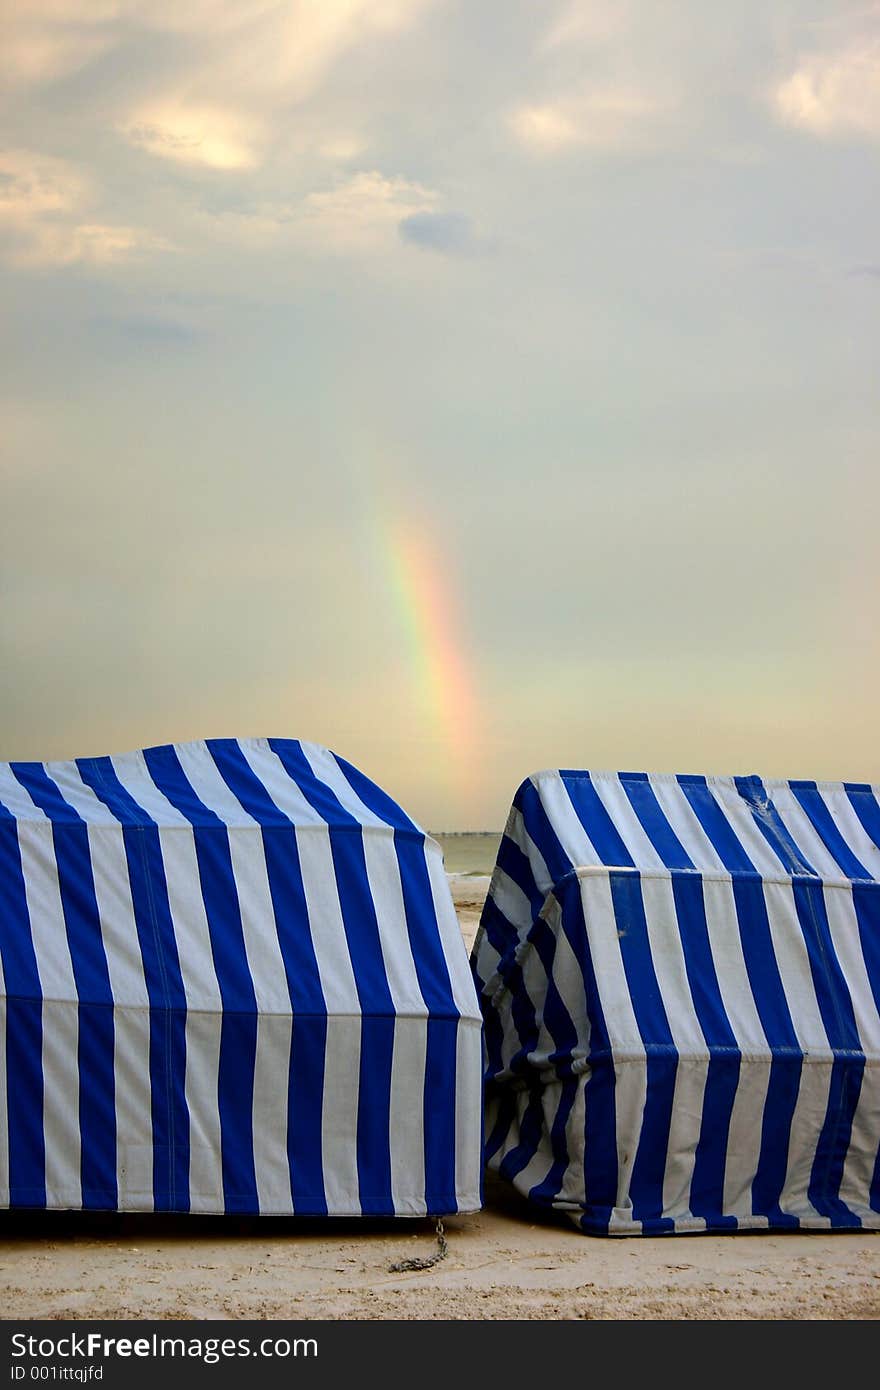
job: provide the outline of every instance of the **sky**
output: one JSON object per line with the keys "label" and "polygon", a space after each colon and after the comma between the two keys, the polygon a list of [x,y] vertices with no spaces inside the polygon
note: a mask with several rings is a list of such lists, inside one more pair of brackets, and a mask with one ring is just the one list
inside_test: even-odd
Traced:
{"label": "sky", "polygon": [[880,6],[808,0],[654,0],[29,0],[0,8],[0,758],[60,760],[205,737],[291,737],[324,744],[374,778],[427,829],[501,829],[518,783],[543,767],[880,780],[878,599],[880,216]]}

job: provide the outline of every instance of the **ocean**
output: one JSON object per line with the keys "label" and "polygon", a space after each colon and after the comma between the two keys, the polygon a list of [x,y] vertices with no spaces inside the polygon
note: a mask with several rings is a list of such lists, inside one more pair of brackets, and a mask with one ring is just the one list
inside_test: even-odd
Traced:
{"label": "ocean", "polygon": [[447,832],[429,832],[443,849],[446,873],[479,876],[491,875],[493,870],[502,832]]}

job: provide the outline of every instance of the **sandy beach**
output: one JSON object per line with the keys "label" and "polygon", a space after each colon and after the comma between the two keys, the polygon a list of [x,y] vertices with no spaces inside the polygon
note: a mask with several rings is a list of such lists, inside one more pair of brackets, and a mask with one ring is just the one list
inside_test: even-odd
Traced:
{"label": "sandy beach", "polygon": [[[590,1238],[579,1233],[562,1217],[538,1215],[509,1189],[489,1179],[483,1212],[447,1221],[448,1255],[426,1271],[391,1273],[390,1266],[408,1258],[429,1255],[436,1249],[432,1222],[267,1220],[32,1213],[0,1213],[0,1297],[5,1318],[60,1319],[634,1319],[785,1320],[872,1319],[880,1317],[880,1233],[706,1235],[631,1239]],[[465,943],[473,939],[489,879],[472,875],[450,876]]]}

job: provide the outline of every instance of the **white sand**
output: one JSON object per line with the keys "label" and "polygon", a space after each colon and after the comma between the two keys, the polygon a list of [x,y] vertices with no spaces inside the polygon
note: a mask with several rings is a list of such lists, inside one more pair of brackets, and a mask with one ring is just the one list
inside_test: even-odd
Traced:
{"label": "white sand", "polygon": [[[489,1181],[484,1212],[447,1221],[449,1252],[445,1261],[424,1272],[391,1275],[388,1265],[408,1256],[430,1254],[434,1248],[431,1222],[294,1221],[0,1213],[0,1304],[3,1318],[70,1318],[567,1319],[874,1319],[880,1317],[880,1235],[867,1233],[755,1234],[606,1239],[582,1236],[563,1217],[540,1218],[508,1189]],[[452,886],[466,942],[472,941],[488,879],[456,879]]]}

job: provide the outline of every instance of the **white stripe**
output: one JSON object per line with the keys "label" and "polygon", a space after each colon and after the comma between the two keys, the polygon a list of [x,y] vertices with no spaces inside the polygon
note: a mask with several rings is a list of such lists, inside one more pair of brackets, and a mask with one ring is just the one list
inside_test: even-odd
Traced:
{"label": "white stripe", "polygon": [[205,744],[191,744],[179,749],[180,763],[185,776],[198,797],[219,819],[232,828],[228,836],[230,857],[238,898],[244,943],[249,972],[260,1012],[290,1012],[290,1002],[283,957],[280,946],[266,863],[261,825],[247,811],[225,782]]}
{"label": "white stripe", "polygon": [[290,1181],[287,1148],[288,1075],[291,1038],[291,1003],[271,895],[261,827],[228,787],[205,743],[192,743],[177,749],[183,774],[202,803],[231,829],[227,832],[231,866],[237,895],[247,965],[257,1005],[257,1024],[254,1061],[252,1128],[254,1168],[260,1212],[290,1209]]}
{"label": "white stripe", "polygon": [[575,810],[567,787],[558,772],[544,773],[532,780],[543,808],[547,815],[553,830],[573,868],[591,865],[600,865],[602,861]]}
{"label": "white stripe", "polygon": [[728,878],[704,879],[703,888],[708,937],[722,1003],[731,1031],[743,1055],[730,1118],[723,1193],[723,1212],[751,1222],[751,1191],[760,1155],[761,1125],[769,1077],[769,1047],[755,1003],[742,948],[732,884]]}
{"label": "white stripe", "polygon": [[22,819],[17,826],[20,855],[33,943],[43,1003],[42,1018],[43,1125],[46,1157],[45,1168],[47,1206],[81,1207],[78,1043],[79,1033],[77,994],[61,899],[51,823],[44,817],[40,821],[34,816],[38,809],[32,802],[31,819]]}
{"label": "white stripe", "polygon": [[[591,1044],[591,1020],[587,1011],[585,985],[581,968],[561,924],[562,911],[554,897],[551,902],[554,906],[546,910],[546,919],[553,933],[554,943],[554,956],[552,964],[552,978],[562,1004],[570,1018],[576,1034],[576,1041],[569,1053],[574,1071],[580,1071],[585,1067]],[[571,891],[581,892],[579,886]]]}
{"label": "white stripe", "polygon": [[186,1020],[186,1055],[185,1096],[190,1125],[189,1143],[190,1153],[189,1187],[192,1212],[216,1212],[223,1209],[224,1195],[218,1090],[221,1032],[223,1019],[219,1000],[211,1009],[188,1012]]}
{"label": "white stripe", "polygon": [[641,868],[662,870],[666,867],[643,827],[617,774],[608,773],[592,776],[593,788],[602,802],[635,865]]}
{"label": "white stripe", "polygon": [[565,1170],[556,1205],[563,1203],[571,1203],[583,1208],[586,1198],[584,1169],[585,1097],[590,1074],[588,1069],[583,1075],[578,1076],[577,1090],[566,1127],[566,1138],[568,1150],[568,1162]]}
{"label": "white stripe", "polygon": [[[149,1000],[134,911],[122,826],[81,777],[75,763],[52,763],[45,767],[64,799],[87,824],[90,860],[100,927],[114,1009],[114,1085],[116,1116],[116,1176],[119,1208],[125,1209],[152,1210],[152,1145]],[[137,1164],[132,1163],[131,1152],[137,1153]],[[150,1186],[144,1189],[147,1174]]]}
{"label": "white stripe", "polygon": [[475,1211],[480,1208],[479,1177],[481,1167],[482,1049],[481,1029],[479,1022],[463,1019],[458,1022],[456,1060],[455,1147],[455,1175],[457,1207],[460,1212]]}
{"label": "white stripe", "polygon": [[266,740],[247,740],[239,743],[242,754],[278,809],[300,828],[308,826],[325,826],[326,822],[306,798],[295,781],[291,778],[277,754],[270,747]]}
{"label": "white stripe", "polygon": [[530,869],[538,890],[544,898],[552,890],[554,883],[542,854],[527,830],[521,812],[515,808],[510,813],[504,833],[524,855],[528,861]]}
{"label": "white stripe", "polygon": [[121,785],[159,827],[158,834],[168,893],[169,905],[187,1008],[186,1039],[185,1098],[190,1117],[190,1196],[192,1211],[217,1211],[223,1192],[218,1084],[222,1001],[213,962],[213,953],[203,897],[192,825],[177,811],[151,779],[142,755],[132,755],[112,762]]}
{"label": "white stripe", "polygon": [[812,1205],[807,1196],[815,1157],[816,1137],[821,1131],[827,1109],[833,1059],[813,983],[806,944],[797,914],[793,891],[790,884],[764,883],[764,894],[774,952],[795,1035],[804,1056],[797,1100],[791,1123],[787,1171],[780,1205],[783,1210],[822,1225],[831,1224]]}
{"label": "white stripe", "polygon": [[771,847],[755,821],[752,805],[741,796],[732,778],[707,778],[707,785],[749,860],[760,874],[772,877],[789,874],[789,867]]}
{"label": "white stripe", "polygon": [[[835,825],[848,847],[872,877],[880,880],[880,847],[870,838],[855,811],[843,784],[820,785],[820,795]],[[857,798],[864,797],[866,793],[855,793]]]}
{"label": "white stripe", "polygon": [[138,752],[120,756],[113,756],[110,761],[121,785],[150,819],[160,826],[179,826],[191,831],[190,823],[184,815],[175,808],[159,789],[151,777],[142,752]]}
{"label": "white stripe", "polygon": [[9,764],[0,763],[0,803],[18,820],[44,822],[47,818],[15,776]]}
{"label": "white stripe", "polygon": [[704,1094],[709,1062],[707,1047],[690,990],[670,877],[650,877],[641,881],[647,931],[653,965],[673,1041],[679,1056],[676,1073],[663,1188],[663,1212],[677,1221],[683,1219],[693,1225],[695,1219],[690,1209],[690,1193],[696,1150],[701,1130]]}
{"label": "white stripe", "polygon": [[392,833],[388,823],[364,803],[346,778],[332,753],[324,747],[311,743],[301,742],[300,747],[305,758],[316,778],[332,791],[346,812],[364,825],[381,828],[387,835]]}
{"label": "white stripe", "polygon": [[296,837],[309,922],[315,924],[312,937],[322,991],[328,1014],[360,1015],[360,1004],[344,926],[328,829],[324,827],[296,827]]}
{"label": "white stripe", "polygon": [[641,1132],[646,1096],[646,1055],[639,1031],[624,970],[608,874],[595,874],[581,878],[581,892],[589,951],[594,965],[602,1012],[609,1035],[616,1077],[615,1102],[618,1185],[615,1207],[620,1209],[620,1220],[632,1221],[627,1211],[631,1205],[630,1188],[637,1147],[636,1139]]}
{"label": "white stripe", "polygon": [[825,887],[824,898],[834,948],[849,991],[859,1038],[866,1060],[858,1101],[853,1116],[851,1136],[839,1191],[840,1200],[864,1220],[867,1213],[868,1201],[877,1155],[877,1137],[880,1132],[880,1020],[864,957],[852,892],[848,889]]}
{"label": "white stripe", "polygon": [[254,1071],[253,1111],[253,1149],[259,1209],[262,1214],[283,1214],[292,1211],[291,1176],[287,1145],[289,1077],[291,1055],[292,1017],[290,1013],[258,1013]]}
{"label": "white stripe", "polygon": [[759,1164],[762,1133],[762,1120],[766,1106],[771,1064],[769,1054],[765,1057],[751,1056],[743,1057],[731,1112],[727,1138],[727,1157],[724,1174],[722,1214],[735,1216],[743,1227],[769,1226],[768,1217],[752,1215],[752,1188]]}
{"label": "white stripe", "polygon": [[443,865],[442,853],[433,840],[426,840],[424,850],[437,930],[449,976],[454,1003],[460,1018],[481,1019],[481,1012],[460,927]]}
{"label": "white stripe", "polygon": [[780,784],[773,789],[772,800],[782,822],[796,845],[801,856],[806,858],[815,872],[824,877],[837,878],[844,871],[827,848],[804,810],[787,784]]}
{"label": "white stripe", "polygon": [[678,781],[668,777],[649,777],[649,783],[669,824],[694,866],[703,872],[726,873],[725,866],[709,836],[704,829]]}
{"label": "white stripe", "polygon": [[[513,880],[496,864],[486,899],[491,897],[502,916],[510,923],[509,938],[512,942],[527,935],[531,925],[531,909],[529,901],[525,894]],[[491,941],[481,922],[472,947],[472,957],[476,964],[476,972],[482,982],[485,993],[490,996],[500,982],[497,972],[501,954]]]}
{"label": "white stripe", "polygon": [[424,1215],[427,1209],[425,1197],[424,1103],[427,1044],[427,1019],[397,1017],[395,1021],[391,1076],[389,1122],[390,1140],[391,1187],[394,1210],[397,1215]]}
{"label": "white stripe", "polygon": [[392,837],[366,835],[363,843],[369,887],[375,907],[385,973],[396,1014],[426,1017],[428,1010],[421,993],[416,965],[408,933],[399,864]]}
{"label": "white stripe", "polygon": [[0,953],[0,1044],[0,1111],[0,1207],[7,1208],[10,1204],[10,1172],[8,1138],[9,1133],[7,1075],[6,1059],[7,1055],[7,994],[3,970],[2,953]]}
{"label": "white stripe", "polygon": [[361,1017],[331,1016],[327,1020],[322,1119],[322,1163],[326,1201],[329,1215],[360,1215],[360,1204],[357,1161],[357,1128],[361,1039]]}

